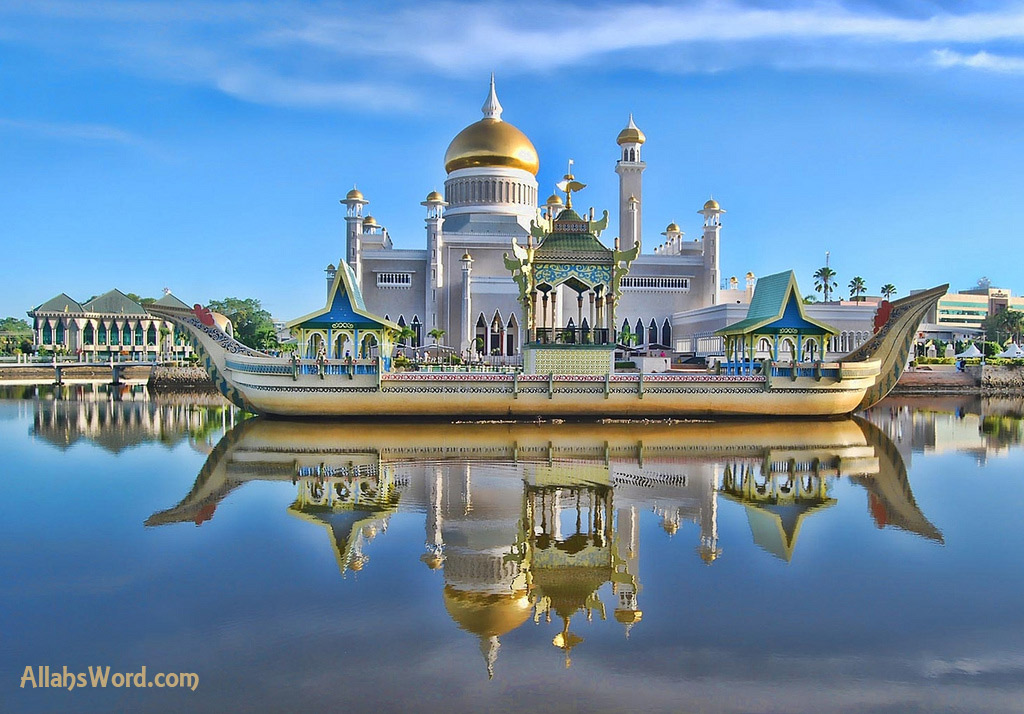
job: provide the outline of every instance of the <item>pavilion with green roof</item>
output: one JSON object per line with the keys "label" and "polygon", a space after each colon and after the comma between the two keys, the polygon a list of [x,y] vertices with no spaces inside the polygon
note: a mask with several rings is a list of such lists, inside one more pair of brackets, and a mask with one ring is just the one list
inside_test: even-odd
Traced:
{"label": "pavilion with green roof", "polygon": [[725,368],[729,374],[752,374],[755,366],[755,357],[759,351],[770,351],[772,361],[778,361],[781,353],[793,363],[820,360],[824,352],[823,348],[829,337],[839,333],[836,328],[807,316],[793,271],[786,271],[758,279],[746,318],[715,332],[724,337],[726,359]]}
{"label": "pavilion with green roof", "polygon": [[[534,373],[587,374],[605,374],[612,370],[615,346],[615,306],[621,295],[621,281],[640,251],[638,243],[621,251],[617,239],[614,248],[608,248],[598,238],[608,224],[607,210],[599,221],[572,210],[572,193],[585,187],[567,173],[563,188],[566,192],[566,206],[555,218],[532,224],[527,246],[521,246],[513,239],[511,256],[505,254],[505,264],[519,288],[519,301],[522,307],[527,336],[523,349],[525,371]],[[560,292],[564,301],[559,310]]]}

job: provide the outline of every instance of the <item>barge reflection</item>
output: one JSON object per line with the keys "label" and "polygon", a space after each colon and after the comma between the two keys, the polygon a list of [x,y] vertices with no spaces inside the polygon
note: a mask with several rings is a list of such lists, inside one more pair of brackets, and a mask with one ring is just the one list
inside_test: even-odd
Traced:
{"label": "barge reflection", "polygon": [[[735,503],[744,508],[754,542],[770,555],[791,562],[803,522],[834,505],[834,481],[845,478],[868,491],[868,513],[879,528],[897,528],[941,544],[944,536],[917,507],[899,449],[883,431],[865,420],[654,424],[354,424],[271,421],[257,418],[238,424],[215,446],[189,493],[176,506],[149,517],[146,526],[208,521],[227,494],[252,480],[290,480],[298,490],[288,512],[326,529],[342,575],[368,567],[374,539],[386,533],[393,513],[409,511],[425,513],[424,564],[442,573],[444,606],[456,625],[477,637],[491,676],[502,636],[530,620],[560,620],[562,629],[553,639],[569,667],[572,649],[584,639],[569,628],[573,618],[614,617],[628,633],[643,617],[639,563],[641,513],[654,512],[666,532],[675,536],[686,523],[696,527],[695,555],[710,566],[726,552],[719,541],[718,517],[721,504]],[[604,603],[599,592],[609,583],[614,602]]]}

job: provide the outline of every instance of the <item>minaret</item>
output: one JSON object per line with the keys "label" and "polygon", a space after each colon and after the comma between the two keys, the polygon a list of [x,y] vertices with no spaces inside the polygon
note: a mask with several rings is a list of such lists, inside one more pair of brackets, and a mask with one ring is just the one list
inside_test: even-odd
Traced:
{"label": "minaret", "polygon": [[[613,584],[613,591],[618,597],[618,604],[614,611],[614,618],[624,626],[627,639],[632,627],[641,620],[643,614],[638,605],[637,596],[639,589],[639,518],[634,505],[618,510],[616,531],[618,556],[623,565],[615,567],[617,577]],[[624,570],[618,569],[624,566]]]}
{"label": "minaret", "polygon": [[329,301],[331,295],[331,290],[337,273],[337,269],[333,264],[329,264],[325,270],[327,286],[327,296]]}
{"label": "minaret", "polygon": [[448,205],[439,192],[435,190],[429,193],[426,198],[421,204],[427,208],[426,223],[428,255],[428,272],[425,282],[425,333],[438,327],[438,291],[444,287],[444,266],[442,258],[443,238],[442,228],[443,224],[443,207]]}
{"label": "minaret", "polygon": [[629,250],[635,242],[640,243],[642,232],[642,174],[647,165],[641,160],[641,147],[646,141],[645,135],[636,125],[630,113],[628,125],[618,135],[617,142],[621,150],[621,157],[617,162],[615,171],[620,176],[619,189],[619,236],[624,249]]}
{"label": "minaret", "polygon": [[721,225],[720,216],[727,211],[720,208],[718,202],[710,198],[699,213],[704,216],[703,241],[703,258],[705,274],[708,276],[704,299],[705,305],[712,305],[717,304],[720,275],[719,258],[719,242]]}
{"label": "minaret", "polygon": [[347,193],[346,198],[340,201],[346,208],[346,247],[345,260],[355,273],[357,281],[361,287],[362,280],[361,267],[361,238],[363,230],[362,217],[363,207],[369,203],[358,189],[354,188]]}
{"label": "minaret", "polygon": [[461,322],[462,333],[460,343],[460,351],[470,350],[473,343],[472,329],[473,327],[471,317],[472,313],[471,300],[471,276],[473,259],[468,252],[463,255],[461,260],[463,283]]}

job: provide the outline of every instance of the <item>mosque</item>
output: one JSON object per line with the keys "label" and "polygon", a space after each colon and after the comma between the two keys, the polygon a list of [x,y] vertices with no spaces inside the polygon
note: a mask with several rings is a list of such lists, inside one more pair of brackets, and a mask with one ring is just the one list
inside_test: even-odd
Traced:
{"label": "mosque", "polygon": [[[446,149],[444,195],[434,190],[425,197],[425,249],[396,249],[386,228],[368,211],[370,201],[354,187],[341,202],[346,206],[346,261],[352,269],[368,310],[412,330],[411,346],[427,346],[429,335],[444,331],[441,341],[454,349],[500,359],[518,356],[526,336],[517,287],[503,259],[514,240],[524,246],[531,236],[531,224],[547,227],[566,206],[557,193],[542,201],[537,178],[540,161],[533,143],[520,129],[504,119],[492,76],[481,118],[458,133]],[[689,241],[676,223],[669,223],[652,252],[643,253],[643,147],[647,138],[631,117],[617,137],[618,157],[614,168],[619,177],[618,236],[615,241],[626,249],[637,243],[640,253],[621,282],[614,327],[633,335],[637,347],[674,348],[672,315],[716,305],[726,292],[746,296],[746,290],[720,291],[719,244],[723,210],[713,198],[702,205],[703,231],[699,238]],[[600,318],[601,293],[583,283],[562,283],[543,297],[554,327],[588,329]],[[329,264],[326,271],[329,289],[339,268]],[[596,224],[593,209],[582,217]]]}

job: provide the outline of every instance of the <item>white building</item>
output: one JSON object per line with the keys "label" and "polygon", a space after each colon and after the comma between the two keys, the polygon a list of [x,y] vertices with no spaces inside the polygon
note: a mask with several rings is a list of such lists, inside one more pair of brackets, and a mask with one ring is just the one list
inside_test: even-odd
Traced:
{"label": "white building", "polygon": [[[430,330],[444,330],[443,342],[459,350],[472,350],[502,357],[518,354],[525,338],[517,287],[503,261],[514,237],[522,245],[528,242],[531,221],[542,222],[562,209],[562,198],[553,194],[542,203],[536,177],[540,161],[532,141],[514,125],[504,120],[492,79],[481,119],[463,129],[451,142],[445,154],[444,195],[432,191],[421,204],[426,208],[424,249],[396,249],[388,232],[368,211],[369,201],[355,188],[341,201],[346,207],[346,261],[352,266],[369,310],[415,330],[414,345],[427,345]],[[628,325],[640,348],[652,345],[673,349],[672,315],[715,305],[719,299],[719,246],[722,210],[716,200],[707,201],[700,212],[704,222],[699,239],[689,240],[675,222],[670,223],[657,242],[644,239],[642,175],[646,167],[642,154],[645,137],[631,117],[618,136],[614,170],[619,175],[618,240],[625,248],[638,241],[643,249],[623,282],[623,293],[616,310],[616,328]],[[562,287],[568,293],[557,297],[557,325],[567,325],[577,314],[577,301],[586,298]],[[327,270],[329,286],[337,269],[332,264]]]}

